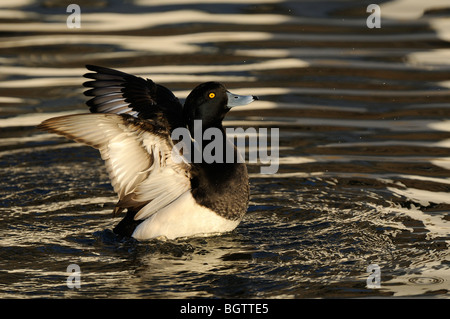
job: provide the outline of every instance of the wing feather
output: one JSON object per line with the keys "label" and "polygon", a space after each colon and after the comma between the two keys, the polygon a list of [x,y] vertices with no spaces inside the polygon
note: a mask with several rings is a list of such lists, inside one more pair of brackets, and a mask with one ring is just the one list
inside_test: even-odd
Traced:
{"label": "wing feather", "polygon": [[72,115],[48,119],[38,126],[41,129],[56,133],[98,149],[105,164],[115,191],[120,196],[115,210],[133,207],[140,209],[134,219],[145,219],[164,207],[170,204],[186,191],[190,189],[190,166],[184,162],[176,163],[172,160],[171,153],[173,145],[168,131],[153,121],[136,119],[132,117],[106,113],[101,113]]}
{"label": "wing feather", "polygon": [[94,97],[86,102],[92,113],[105,113],[126,114],[143,119],[154,119],[162,115],[167,120],[170,131],[177,127],[184,126],[184,122],[182,118],[182,106],[179,101],[171,91],[165,87],[155,83],[149,79],[145,79],[116,70],[92,65],[87,65],[88,70],[96,72],[83,75],[92,81],[86,81],[83,85],[91,89],[86,90],[84,95]]}

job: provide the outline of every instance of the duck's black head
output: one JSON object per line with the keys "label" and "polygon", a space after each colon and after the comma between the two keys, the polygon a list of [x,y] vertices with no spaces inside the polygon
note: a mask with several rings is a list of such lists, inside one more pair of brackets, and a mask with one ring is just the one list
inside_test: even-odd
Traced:
{"label": "duck's black head", "polygon": [[227,90],[223,84],[216,82],[207,82],[199,85],[193,89],[186,99],[183,110],[183,114],[189,129],[191,129],[195,120],[202,120],[202,127],[205,129],[209,127],[222,127],[222,122],[227,112],[234,106],[245,105],[250,103],[258,99],[256,96],[248,95],[245,96],[232,94]]}

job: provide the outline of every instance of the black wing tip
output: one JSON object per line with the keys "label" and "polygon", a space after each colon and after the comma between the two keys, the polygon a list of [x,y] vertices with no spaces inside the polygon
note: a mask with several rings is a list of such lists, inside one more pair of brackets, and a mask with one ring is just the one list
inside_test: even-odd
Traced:
{"label": "black wing tip", "polygon": [[[89,97],[95,96],[94,91],[93,93],[94,89],[90,89],[85,91],[82,93],[86,96],[90,96]],[[86,87],[84,83],[83,82],[83,86],[85,86]]]}
{"label": "black wing tip", "polygon": [[94,101],[94,98],[91,99],[90,98],[87,102],[86,100],[86,105],[91,108],[96,108],[96,105]]}
{"label": "black wing tip", "polygon": [[94,85],[95,81],[85,81],[83,84],[84,87],[88,87],[92,88],[94,87],[93,83]]}
{"label": "black wing tip", "polygon": [[[97,76],[98,73],[100,73],[100,69],[101,67],[93,65],[88,64],[84,66],[91,71],[98,72],[96,73],[85,73],[83,76],[84,78],[91,79],[95,80]],[[86,81],[88,82],[84,82],[83,85],[85,87],[93,87],[88,84],[94,82],[92,81]]]}
{"label": "black wing tip", "polygon": [[103,68],[104,67],[88,64],[85,65],[85,66],[88,70],[98,72],[98,70]]}
{"label": "black wing tip", "polygon": [[86,73],[82,76],[89,79],[96,79],[96,74],[98,73]]}
{"label": "black wing tip", "polygon": [[[90,71],[96,72],[99,74],[103,74],[116,76],[127,77],[131,76],[130,74],[111,68],[100,66],[89,64],[85,65],[85,67]],[[89,74],[93,74],[91,73],[86,73]]]}
{"label": "black wing tip", "polygon": [[92,79],[96,79],[99,73],[100,74],[110,74],[113,72],[115,73],[120,72],[113,69],[108,68],[94,65],[88,64],[84,66],[90,71],[97,72],[95,73],[87,73],[83,75],[84,77]]}

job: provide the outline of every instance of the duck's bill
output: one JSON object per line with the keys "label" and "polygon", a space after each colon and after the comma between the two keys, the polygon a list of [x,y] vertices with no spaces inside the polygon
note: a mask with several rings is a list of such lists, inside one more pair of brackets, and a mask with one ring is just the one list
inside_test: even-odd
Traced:
{"label": "duck's bill", "polygon": [[228,101],[228,102],[227,106],[230,108],[237,106],[241,106],[249,104],[254,101],[259,99],[258,98],[257,96],[249,95],[237,95],[227,91]]}

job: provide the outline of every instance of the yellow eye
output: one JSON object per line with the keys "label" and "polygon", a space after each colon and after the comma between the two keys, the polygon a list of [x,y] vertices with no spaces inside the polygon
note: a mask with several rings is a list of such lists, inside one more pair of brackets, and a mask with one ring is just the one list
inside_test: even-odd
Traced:
{"label": "yellow eye", "polygon": [[211,98],[211,99],[215,97],[215,93],[209,93],[209,98]]}

